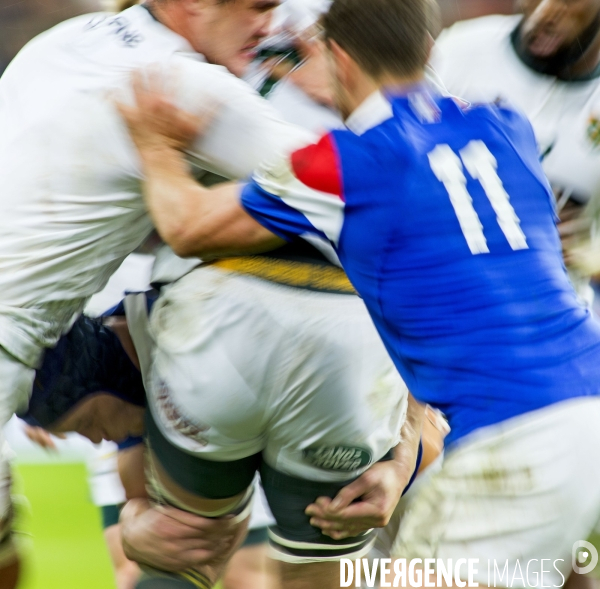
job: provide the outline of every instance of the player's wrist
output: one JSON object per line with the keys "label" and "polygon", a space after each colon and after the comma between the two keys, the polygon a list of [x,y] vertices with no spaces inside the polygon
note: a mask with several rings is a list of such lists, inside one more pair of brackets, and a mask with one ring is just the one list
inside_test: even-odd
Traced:
{"label": "player's wrist", "polygon": [[151,504],[148,498],[134,498],[127,501],[121,511],[119,521],[123,524],[127,524],[139,517],[142,514],[151,508]]}

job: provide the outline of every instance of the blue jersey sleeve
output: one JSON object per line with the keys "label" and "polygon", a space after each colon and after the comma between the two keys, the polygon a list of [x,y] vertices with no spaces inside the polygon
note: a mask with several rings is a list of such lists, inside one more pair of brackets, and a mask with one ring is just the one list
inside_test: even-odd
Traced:
{"label": "blue jersey sleeve", "polygon": [[343,224],[345,204],[341,194],[341,181],[333,139],[327,134],[319,143],[303,148],[284,160],[260,169],[242,192],[241,202],[246,211],[270,231],[286,240],[305,234],[314,234],[337,245]]}
{"label": "blue jersey sleeve", "polygon": [[287,241],[291,241],[296,236],[306,233],[319,233],[302,213],[286,204],[279,196],[272,194],[263,188],[257,181],[253,180],[244,188],[241,198],[242,205],[249,214],[270,231],[279,237]]}

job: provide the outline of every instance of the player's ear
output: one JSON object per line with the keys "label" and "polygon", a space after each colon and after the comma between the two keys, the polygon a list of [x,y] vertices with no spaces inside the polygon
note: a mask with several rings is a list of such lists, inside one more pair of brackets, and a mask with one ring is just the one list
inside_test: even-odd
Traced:
{"label": "player's ear", "polygon": [[215,0],[178,0],[187,13],[191,16],[197,16],[212,2]]}
{"label": "player's ear", "polygon": [[347,87],[350,81],[351,72],[353,68],[354,61],[346,51],[334,40],[328,40],[328,46],[333,64],[334,64],[335,74],[342,86]]}
{"label": "player's ear", "polygon": [[427,37],[427,59],[428,63],[431,59],[431,56],[433,49],[435,45],[435,41],[434,37],[430,34],[428,32]]}

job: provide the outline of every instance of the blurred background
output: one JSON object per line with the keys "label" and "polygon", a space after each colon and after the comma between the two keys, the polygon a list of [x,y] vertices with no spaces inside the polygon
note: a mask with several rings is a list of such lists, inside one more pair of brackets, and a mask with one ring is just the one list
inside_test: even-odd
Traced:
{"label": "blurred background", "polygon": [[[14,56],[26,42],[41,32],[58,23],[74,16],[103,9],[105,5],[102,0],[0,0],[0,74]],[[513,9],[513,0],[437,0],[442,11],[444,27],[456,21],[494,13],[511,13]]]}

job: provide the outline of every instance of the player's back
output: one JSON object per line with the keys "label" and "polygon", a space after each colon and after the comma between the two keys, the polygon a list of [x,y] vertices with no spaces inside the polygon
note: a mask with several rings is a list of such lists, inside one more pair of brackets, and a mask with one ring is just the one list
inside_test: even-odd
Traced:
{"label": "player's back", "polygon": [[148,32],[140,29],[152,25],[143,21],[147,12],[126,17],[107,14],[87,15],[70,20],[41,35],[26,46],[10,65],[0,80],[0,186],[0,344],[26,362],[34,361],[33,341],[48,345],[58,336],[73,313],[80,311],[87,297],[100,289],[125,256],[137,247],[151,230],[151,223],[145,211],[139,186],[140,168],[132,145],[111,101],[108,90],[127,87],[129,73],[134,67],[171,58],[178,49],[176,35],[169,39],[148,38]]}
{"label": "player's back", "polygon": [[513,111],[491,106],[468,108],[449,98],[435,98],[423,91],[392,99],[393,117],[359,137],[344,131],[332,133],[340,154],[345,202],[345,219],[339,246],[341,261],[366,302],[409,388],[418,398],[447,410],[453,430],[451,441],[482,425],[489,424],[569,397],[597,393],[600,387],[600,330],[579,302],[563,267],[550,190],[539,164],[533,132],[524,118]]}
{"label": "player's back", "polygon": [[[166,62],[185,47],[183,39],[156,34],[148,40],[148,22],[135,22],[146,17],[145,11],[130,16],[88,15],[68,21],[41,35],[24,48],[0,79],[0,149],[2,197],[0,201],[0,301],[11,306],[93,294],[116,267],[103,268],[108,260],[120,260],[145,237],[150,228],[139,190],[140,170],[134,149],[112,103],[108,90],[127,87],[132,69],[153,62]],[[44,259],[46,266],[24,263],[29,256]],[[65,264],[64,255],[69,256],[68,278],[55,264]],[[87,251],[99,239],[104,241],[100,251]],[[31,292],[40,291],[38,301],[32,301]],[[100,277],[92,269],[103,270]]]}

